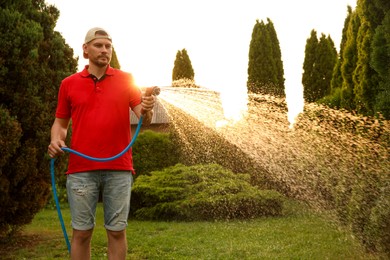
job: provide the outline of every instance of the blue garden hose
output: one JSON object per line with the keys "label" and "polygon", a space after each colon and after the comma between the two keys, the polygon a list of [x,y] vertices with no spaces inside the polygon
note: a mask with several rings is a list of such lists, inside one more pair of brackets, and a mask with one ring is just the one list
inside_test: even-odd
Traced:
{"label": "blue garden hose", "polygon": [[[131,148],[137,137],[140,131],[143,119],[143,118],[142,114],[139,119],[139,122],[133,137],[131,141],[127,147],[121,152],[114,156],[106,158],[97,158],[86,155],[79,152],[63,146],[62,150],[65,151],[72,153],[87,159],[89,160],[103,162],[110,161],[116,159],[120,157],[124,154]],[[71,247],[68,236],[66,230],[62,215],[58,198],[55,181],[55,171],[54,164],[56,159],[52,158],[50,162],[51,177],[51,181],[52,185],[53,195],[55,202],[58,215],[61,225],[63,233],[67,246],[69,253],[71,249]]]}

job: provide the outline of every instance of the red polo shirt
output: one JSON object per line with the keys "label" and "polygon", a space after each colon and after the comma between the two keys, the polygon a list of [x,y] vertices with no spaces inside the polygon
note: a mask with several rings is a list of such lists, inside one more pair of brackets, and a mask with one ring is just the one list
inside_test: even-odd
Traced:
{"label": "red polo shirt", "polygon": [[[72,135],[70,148],[82,153],[93,157],[102,158],[111,157],[121,152],[131,141],[130,114],[129,107],[133,108],[141,103],[141,92],[135,85],[132,75],[119,70],[108,67],[105,76],[98,80],[88,73],[87,66],[82,72],[71,75],[62,81],[59,92],[56,114],[56,118],[71,118]],[[88,160],[74,154],[70,154],[67,174],[97,170],[128,170],[133,171],[131,148],[129,151],[119,158],[108,162],[99,162]]]}

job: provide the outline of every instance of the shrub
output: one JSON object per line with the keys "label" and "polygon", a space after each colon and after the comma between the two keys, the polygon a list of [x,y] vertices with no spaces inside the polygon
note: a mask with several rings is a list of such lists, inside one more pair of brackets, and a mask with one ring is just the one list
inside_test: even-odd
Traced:
{"label": "shrub", "polygon": [[15,153],[17,149],[20,145],[20,139],[22,135],[22,130],[20,124],[15,118],[11,117],[8,110],[0,106],[0,148],[1,146],[0,154],[0,169],[6,164],[8,159]]}
{"label": "shrub", "polygon": [[283,196],[276,191],[268,190],[262,190],[250,185],[250,174],[236,174],[216,164],[186,166],[178,164],[160,171],[155,171],[149,176],[143,175],[138,178],[133,188],[132,195],[138,203],[132,204],[132,215],[139,219],[180,220],[190,221],[199,220],[230,219],[243,219],[254,218],[260,216],[273,216],[282,215],[283,203]]}
{"label": "shrub", "polygon": [[77,71],[77,60],[73,56],[73,51],[66,43],[60,33],[54,30],[60,11],[52,5],[47,5],[43,0],[38,1],[2,1],[0,11],[0,44],[2,48],[0,52],[0,111],[0,151],[0,239],[12,237],[22,226],[31,222],[35,214],[45,206],[50,193],[50,179],[47,173],[49,166],[47,154],[47,147],[50,142],[50,127],[53,121],[58,89],[62,79]]}
{"label": "shrub", "polygon": [[178,156],[175,148],[170,138],[170,135],[165,133],[160,133],[149,130],[147,130],[139,134],[136,141],[133,146],[133,163],[137,173],[137,177],[141,175],[148,174],[153,171],[162,169],[166,167],[172,166],[178,163]]}
{"label": "shrub", "polygon": [[194,80],[185,78],[181,78],[183,79],[180,79],[172,81],[172,87],[191,88],[198,88],[200,87],[196,85]]}
{"label": "shrub", "polygon": [[336,88],[331,94],[324,97],[317,101],[317,103],[329,106],[329,107],[337,109],[338,108],[340,108],[341,100],[341,88]]}
{"label": "shrub", "polygon": [[[12,202],[12,198],[8,194],[9,191],[12,190],[12,185],[11,181],[5,171],[3,171],[3,167],[7,164],[8,159],[12,157],[16,152],[17,149],[20,145],[20,139],[22,135],[22,130],[20,125],[16,119],[10,116],[8,110],[0,106],[0,169],[0,188],[1,194],[0,199],[0,203],[2,206],[10,204]],[[8,234],[12,230],[12,226],[5,220],[7,216],[2,214],[0,217],[0,238]]]}
{"label": "shrub", "polygon": [[375,205],[372,209],[370,214],[369,223],[367,230],[365,235],[371,240],[369,244],[376,250],[382,252],[386,252],[390,258],[390,195],[390,182],[387,180],[387,185],[381,189],[379,197]]}

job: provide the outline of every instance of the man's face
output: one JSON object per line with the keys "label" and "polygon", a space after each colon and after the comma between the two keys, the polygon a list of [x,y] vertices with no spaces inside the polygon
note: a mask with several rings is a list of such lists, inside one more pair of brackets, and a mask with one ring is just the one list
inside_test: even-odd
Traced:
{"label": "man's face", "polygon": [[106,39],[96,39],[84,45],[83,46],[84,53],[88,54],[88,59],[97,66],[99,67],[103,67],[109,64],[112,56],[112,44],[110,40]]}

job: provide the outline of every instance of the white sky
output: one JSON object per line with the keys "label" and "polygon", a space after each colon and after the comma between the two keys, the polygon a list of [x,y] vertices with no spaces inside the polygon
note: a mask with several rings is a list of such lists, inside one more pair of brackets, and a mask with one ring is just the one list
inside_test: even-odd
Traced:
{"label": "white sky", "polygon": [[257,19],[266,21],[269,17],[274,24],[281,48],[285,74],[287,98],[295,96],[301,99],[302,93],[301,79],[305,45],[312,29],[316,30],[319,37],[321,33],[330,34],[338,50],[339,48],[344,21],[347,15],[347,4],[355,8],[357,0],[205,0],[104,0],[45,0],[49,4],[54,4],[60,11],[60,16],[55,29],[60,32],[79,58],[79,71],[88,63],[82,56],[82,44],[86,33],[90,28],[98,26],[106,29],[113,36],[113,42],[122,70],[133,73],[138,84],[142,86],[170,86],[173,66],[177,51],[184,48],[187,50],[195,72],[195,80],[198,85],[216,90],[229,89],[246,89],[249,46],[253,27]]}

